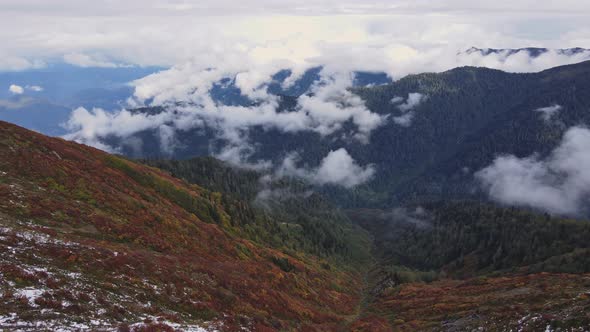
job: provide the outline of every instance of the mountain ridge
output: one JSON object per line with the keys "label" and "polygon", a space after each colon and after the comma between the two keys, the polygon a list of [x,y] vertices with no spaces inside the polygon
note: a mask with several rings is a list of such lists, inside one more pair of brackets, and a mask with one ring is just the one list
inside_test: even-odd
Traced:
{"label": "mountain ridge", "polygon": [[[567,128],[590,121],[584,109],[590,106],[587,96],[580,92],[590,85],[587,74],[590,70],[590,60],[579,63],[558,67],[534,73],[509,73],[498,70],[478,67],[460,67],[441,73],[428,73],[411,75],[386,85],[357,88],[350,90],[363,99],[367,108],[377,114],[390,117],[383,124],[372,131],[368,144],[341,137],[347,130],[346,124],[341,131],[325,137],[315,133],[286,133],[276,129],[260,127],[250,129],[249,134],[256,147],[249,161],[268,160],[279,166],[284,157],[293,151],[299,151],[304,164],[316,165],[331,151],[343,148],[361,165],[373,164],[380,180],[344,190],[335,186],[325,186],[319,189],[343,207],[389,207],[395,204],[445,196],[460,198],[483,198],[483,194],[477,187],[472,176],[474,172],[492,163],[497,154],[512,154],[523,157],[536,153],[545,154],[557,145]],[[131,137],[145,143],[145,149],[135,150],[118,143],[117,138],[109,138],[107,142],[121,148],[123,153],[132,156],[187,158],[213,154],[215,146],[223,146],[223,141],[216,138],[215,127],[202,130],[180,131],[177,136],[179,148],[170,154],[159,150],[157,133],[147,130]],[[397,96],[407,96],[412,93],[420,93],[427,97],[412,112],[413,117],[409,126],[400,126],[390,119],[406,114],[390,101]],[[558,116],[561,125],[551,126],[544,122],[534,110],[559,103],[562,109]],[[291,112],[297,107],[296,97],[282,96],[280,100],[279,112]],[[511,144],[510,137],[518,137],[523,140],[522,144]],[[150,108],[140,110],[149,113]],[[159,112],[167,111],[160,107]]]}

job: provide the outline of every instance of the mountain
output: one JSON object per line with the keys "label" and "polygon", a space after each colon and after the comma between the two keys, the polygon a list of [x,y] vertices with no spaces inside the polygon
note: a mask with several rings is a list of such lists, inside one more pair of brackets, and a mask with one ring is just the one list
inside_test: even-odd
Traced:
{"label": "mountain", "polygon": [[483,329],[487,331],[559,331],[570,331],[583,330],[590,322],[588,311],[590,307],[588,284],[590,280],[589,275],[540,273],[527,275],[513,275],[494,278],[484,277],[466,280],[445,279],[426,284],[422,283],[409,283],[385,289],[382,295],[367,308],[367,315],[353,324],[353,331],[470,331]]}
{"label": "mountain", "polygon": [[479,48],[478,48],[472,47],[463,52],[459,52],[459,54],[463,53],[468,54],[479,54],[485,56],[492,54],[501,55],[508,57],[514,55],[518,53],[526,53],[533,58],[538,57],[551,51],[553,51],[557,54],[570,56],[584,54],[590,54],[590,50],[588,49],[576,47],[576,48],[557,49],[553,50],[546,48],[530,47],[526,48],[510,49]]}
{"label": "mountain", "polygon": [[[351,189],[327,185],[319,189],[341,207],[389,208],[395,205],[441,199],[485,199],[486,195],[474,178],[474,173],[490,165],[498,155],[512,155],[521,158],[533,155],[546,156],[559,144],[569,128],[590,123],[590,94],[586,93],[590,87],[590,61],[563,66],[536,73],[519,74],[484,68],[462,67],[440,73],[429,73],[411,75],[389,84],[354,88],[350,90],[361,98],[370,111],[388,118],[372,132],[367,143],[349,137],[346,123],[339,131],[323,136],[315,132],[291,132],[257,125],[248,129],[249,139],[255,145],[248,161],[266,160],[280,166],[286,155],[297,150],[301,160],[299,166],[317,166],[329,152],[344,148],[359,165],[373,165],[375,170],[374,181]],[[116,136],[104,137],[103,141],[130,156],[186,158],[213,154],[227,142],[218,137],[218,128],[205,126],[194,130],[181,130],[176,133],[177,144],[172,152],[163,150],[158,130],[146,130],[122,139]],[[297,111],[298,97],[281,95],[279,99],[279,112]],[[422,97],[410,112],[403,110],[391,100],[406,99],[411,93]],[[546,121],[538,110],[554,106],[560,109],[550,121]],[[153,114],[165,112],[166,108],[144,108],[133,111],[139,114]],[[136,141],[143,145],[129,144]]]}
{"label": "mountain", "polygon": [[[45,329],[74,328],[168,330],[170,325],[182,329],[213,329],[234,330],[240,327],[258,330],[334,330],[355,313],[359,295],[359,274],[348,265],[334,263],[328,258],[321,258],[265,242],[268,236],[288,239],[288,233],[280,230],[286,228],[267,218],[262,220],[246,215],[236,217],[239,208],[221,194],[177,179],[161,171],[82,145],[41,135],[0,121],[0,288],[3,294],[0,309],[1,328]],[[310,240],[311,245],[317,247],[321,245]]]}
{"label": "mountain", "polygon": [[[361,265],[369,260],[368,239],[362,229],[353,225],[343,212],[339,210],[309,184],[297,179],[273,178],[262,172],[236,168],[228,164],[210,157],[182,160],[142,160],[145,164],[159,168],[168,172],[173,176],[223,194],[222,200],[229,208],[230,217],[240,220],[247,216],[259,220],[266,220],[270,223],[281,225],[281,229],[269,230],[271,237],[265,242],[295,251],[303,251],[320,257],[337,259],[342,262]],[[264,232],[253,230],[251,237],[260,238]]]}
{"label": "mountain", "polygon": [[[200,331],[327,331],[470,330],[486,324],[494,329],[582,328],[590,323],[588,223],[474,202],[444,202],[405,207],[387,212],[355,209],[343,214],[306,183],[295,179],[267,178],[267,174],[234,168],[210,157],[185,160],[143,160],[139,163],[79,144],[45,136],[0,121],[0,292],[0,328],[27,330],[74,330],[79,329],[151,331],[193,330]],[[350,223],[347,215],[371,232],[372,244],[360,228]]]}
{"label": "mountain", "polygon": [[[374,254],[381,259],[383,265],[401,271],[407,270],[409,276],[413,270],[418,278],[422,276],[433,279],[440,277],[466,278],[493,273],[498,274],[517,271],[530,273],[537,272],[559,272],[580,273],[590,271],[590,248],[585,240],[590,234],[590,222],[552,217],[546,214],[538,214],[519,209],[500,207],[485,203],[463,201],[461,202],[442,202],[397,208],[387,211],[365,209],[349,210],[349,216],[358,222],[374,236],[375,248]],[[428,273],[430,271],[439,271],[440,275],[436,276]],[[397,278],[404,278],[402,272]]]}
{"label": "mountain", "polygon": [[[584,92],[590,87],[590,61],[577,64],[559,67],[533,74],[509,74],[499,71],[482,68],[460,68],[441,74],[426,74],[409,77],[385,88],[381,87],[359,91],[371,109],[382,110],[393,95],[409,91],[419,91],[430,97],[416,111],[412,126],[395,131],[379,130],[372,138],[377,144],[370,144],[376,147],[375,155],[381,145],[394,144],[399,147],[392,151],[380,151],[382,160],[369,159],[379,165],[386,165],[384,177],[393,180],[384,186],[391,184],[391,201],[420,201],[425,199],[478,197],[478,188],[473,179],[473,173],[491,164],[498,155],[514,155],[518,157],[527,157],[536,153],[542,156],[548,155],[561,141],[568,128],[589,122],[590,95]],[[546,121],[534,110],[557,104],[561,109],[552,122]]]}
{"label": "mountain", "polygon": [[[161,67],[84,68],[63,64],[52,64],[45,68],[14,72],[0,72],[0,87],[5,87],[0,90],[0,120],[6,121],[53,136],[61,136],[68,132],[62,125],[67,122],[73,109],[84,107],[88,109],[99,108],[112,112],[125,107],[127,99],[133,95],[135,88],[129,84],[133,81],[165,69]],[[313,84],[319,82],[322,67],[315,67],[305,71],[298,80],[288,87],[282,87],[285,80],[292,74],[292,70],[282,70],[274,74],[267,87],[271,93],[296,97],[308,92]],[[235,77],[228,77],[215,83],[211,90],[211,95],[214,100],[229,105],[249,105],[253,102],[242,95],[235,83]],[[352,84],[357,87],[390,83],[391,79],[385,73],[355,72]],[[23,93],[16,96],[7,89],[12,85],[17,85],[23,89]],[[15,99],[26,99],[27,103],[15,103]]]}
{"label": "mountain", "polygon": [[[67,132],[61,125],[68,120],[72,109],[83,107],[90,109],[97,107],[109,110],[120,109],[125,102],[133,93],[133,88],[127,83],[164,69],[160,67],[85,68],[64,64],[51,64],[44,68],[10,72],[0,72],[0,120],[6,121],[53,136],[63,135]],[[23,88],[22,94],[15,95],[8,90],[12,84]]]}
{"label": "mountain", "polygon": [[397,208],[386,211],[366,209],[349,210],[348,214],[374,236],[374,252],[377,263],[369,273],[369,299],[364,316],[352,325],[360,331],[474,331],[483,326],[490,331],[520,330],[524,331],[549,330],[575,330],[590,323],[590,273],[590,249],[586,241],[590,235],[590,222],[557,218],[518,209],[466,201],[462,202],[443,202]]}

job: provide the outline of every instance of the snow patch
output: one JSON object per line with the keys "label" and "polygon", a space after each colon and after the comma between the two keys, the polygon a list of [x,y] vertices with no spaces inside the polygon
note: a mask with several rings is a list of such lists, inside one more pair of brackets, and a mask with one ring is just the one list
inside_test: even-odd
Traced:
{"label": "snow patch", "polygon": [[36,300],[35,299],[41,296],[45,291],[45,290],[28,287],[29,288],[20,289],[15,292],[15,295],[21,297],[26,297],[28,301],[30,306],[36,307],[37,305],[34,301]]}

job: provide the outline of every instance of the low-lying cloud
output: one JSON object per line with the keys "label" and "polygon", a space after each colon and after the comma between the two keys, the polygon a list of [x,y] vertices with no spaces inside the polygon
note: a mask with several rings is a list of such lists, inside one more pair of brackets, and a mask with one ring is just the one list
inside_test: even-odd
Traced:
{"label": "low-lying cloud", "polygon": [[28,85],[27,84],[26,89],[30,90],[34,92],[41,92],[45,89],[44,88],[38,85]]}
{"label": "low-lying cloud", "polygon": [[394,224],[401,224],[412,225],[420,229],[428,229],[432,227],[432,221],[433,217],[430,212],[419,206],[412,209],[408,207],[399,207],[395,208],[390,211],[383,211],[376,217],[383,220],[388,220]]}
{"label": "low-lying cloud", "polygon": [[396,107],[402,111],[402,112],[406,112],[413,109],[419,105],[425,98],[425,96],[419,93],[409,93],[408,97],[405,103],[399,105]]}
{"label": "low-lying cloud", "polygon": [[554,118],[555,117],[556,117],[559,112],[563,107],[561,105],[555,104],[554,105],[546,107],[538,108],[533,111],[541,113],[540,116],[543,121],[547,123],[551,123]]}
{"label": "low-lying cloud", "polygon": [[95,147],[110,152],[118,152],[118,147],[113,147],[104,143],[103,139],[110,136],[125,138],[144,130],[159,128],[169,122],[173,123],[177,122],[182,123],[185,119],[181,113],[172,114],[167,112],[154,115],[150,115],[135,113],[125,110],[112,113],[99,108],[88,110],[82,106],[73,111],[69,119],[63,126],[72,133],[64,135],[64,138]]}
{"label": "low-lying cloud", "polygon": [[303,95],[298,98],[299,115],[306,117],[313,130],[323,135],[331,134],[340,129],[343,123],[350,120],[353,124],[357,126],[357,132],[356,137],[365,142],[367,141],[371,131],[381,125],[386,117],[372,112],[367,109],[360,97],[351,93],[348,89],[352,84],[352,78],[350,73],[344,75],[340,74],[326,77],[313,87],[310,95]]}
{"label": "low-lying cloud", "polygon": [[524,158],[518,158],[512,155],[498,157],[493,163],[475,174],[492,199],[501,203],[514,205],[527,206],[556,214],[571,215],[581,215],[589,212],[590,194],[590,130],[584,127],[572,127],[564,135],[561,143],[550,155],[543,159],[535,155]]}
{"label": "low-lying cloud", "polygon": [[313,183],[323,185],[327,184],[338,185],[350,188],[364,183],[370,180],[375,174],[375,170],[372,165],[360,166],[350,155],[346,149],[342,148],[328,152],[330,153],[323,159],[318,167],[311,169],[297,167],[299,157],[295,152],[286,157],[277,172],[278,176],[291,176],[303,178]]}
{"label": "low-lying cloud", "polygon": [[[253,161],[248,158],[255,152],[254,143],[250,142],[249,130],[256,127],[266,130],[275,129],[285,133],[310,132],[325,136],[344,130],[349,138],[366,144],[369,140],[371,132],[385,122],[387,116],[372,112],[366,108],[363,100],[349,91],[355,75],[348,73],[330,73],[323,70],[319,80],[312,85],[309,92],[296,98],[296,106],[281,110],[280,97],[268,93],[267,89],[273,72],[251,69],[236,76],[233,72],[241,70],[241,64],[231,62],[225,68],[204,68],[197,65],[188,64],[145,77],[135,82],[135,94],[128,102],[134,106],[164,106],[163,112],[151,115],[123,110],[110,113],[99,109],[89,111],[83,108],[75,110],[66,126],[71,132],[66,138],[105,149],[104,138],[110,136],[125,138],[144,130],[155,130],[166,124],[162,139],[173,144],[161,144],[162,151],[172,153],[178,144],[174,136],[175,132],[208,128],[225,144],[220,150],[212,150],[210,154],[236,165],[251,168],[269,168],[268,161]],[[252,103],[243,105],[225,104],[213,98],[211,91],[214,85],[229,78]],[[344,123],[351,123],[351,127],[344,128]]]}
{"label": "low-lying cloud", "polygon": [[403,102],[404,98],[397,96],[391,99],[391,104],[397,104],[397,107],[403,114],[392,118],[395,123],[401,126],[406,127],[410,126],[414,116],[413,110],[417,107],[426,99],[425,95],[415,92],[417,93],[409,93],[408,97],[405,102]]}

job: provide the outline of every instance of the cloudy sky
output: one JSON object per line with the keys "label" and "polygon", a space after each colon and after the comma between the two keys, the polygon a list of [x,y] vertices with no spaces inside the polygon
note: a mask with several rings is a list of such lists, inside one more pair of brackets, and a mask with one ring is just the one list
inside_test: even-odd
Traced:
{"label": "cloudy sky", "polygon": [[[103,138],[112,135],[127,138],[142,130],[154,130],[159,133],[161,149],[172,153],[177,144],[175,132],[211,127],[226,144],[218,151],[210,151],[213,156],[244,166],[271,167],[271,161],[250,159],[257,142],[250,142],[249,127],[275,128],[287,133],[308,132],[325,136],[341,131],[347,121],[355,126],[348,138],[369,144],[372,131],[390,120],[405,128],[412,125],[415,108],[429,98],[417,92],[391,100],[403,114],[391,118],[369,111],[362,100],[345,89],[352,84],[354,71],[386,72],[393,80],[414,73],[445,70],[464,65],[483,66],[514,72],[530,72],[589,59],[590,51],[570,57],[553,50],[535,58],[523,51],[515,55],[466,53],[467,48],[507,48],[544,47],[552,49],[576,47],[590,48],[590,0],[499,0],[493,1],[447,0],[440,1],[424,0],[155,0],[0,0],[0,43],[0,71],[20,71],[64,62],[80,67],[162,66],[168,69],[131,82],[135,92],[127,101],[127,107],[166,105],[174,107],[158,115],[135,114],[124,109],[111,110],[76,108],[65,126],[71,132],[64,137],[109,151],[117,151],[115,147],[105,145]],[[336,183],[350,187],[370,180],[375,172],[372,165],[360,165],[343,147],[327,154],[318,165],[303,167],[297,151],[287,151],[284,160],[275,166],[279,172],[296,175],[321,183]],[[278,112],[278,99],[266,90],[265,85],[278,70],[291,69],[293,74],[282,84],[286,88],[310,67],[322,66],[321,81],[311,87],[312,94],[298,97],[295,111]],[[230,78],[243,95],[258,102],[253,106],[225,105],[213,99],[210,93],[212,86],[224,78]],[[505,160],[499,160],[499,166],[482,175],[491,188],[496,188],[496,168],[504,170]],[[42,87],[13,85],[8,90],[15,96]]]}
{"label": "cloudy sky", "polygon": [[557,48],[566,47],[590,47],[590,2],[582,0],[541,1],[525,0],[471,1],[465,0],[428,1],[422,0],[323,0],[239,0],[196,0],[192,1],[134,0],[119,1],[109,0],[1,0],[0,5],[0,19],[4,28],[0,30],[0,70],[20,70],[62,61],[81,66],[117,66],[122,64],[170,66],[189,61],[205,63],[249,61],[254,64],[280,62],[296,66],[330,61],[335,67],[355,60],[355,66],[361,69],[394,71],[395,67],[405,67],[410,72],[423,67],[434,69],[453,66],[454,62],[447,55],[470,46],[498,48],[536,46]]}
{"label": "cloudy sky", "polygon": [[[361,70],[386,72],[393,80],[412,73],[444,70],[463,65],[485,66],[516,72],[531,72],[588,58],[570,57],[550,52],[533,60],[525,53],[505,59],[501,56],[458,53],[472,46],[484,48],[515,48],[533,46],[553,48],[590,47],[590,2],[577,0],[546,1],[520,0],[475,1],[461,0],[432,1],[420,0],[281,0],[168,0],[92,0],[1,0],[0,19],[5,28],[0,30],[0,70],[23,70],[63,62],[82,67],[107,67],[160,65],[173,69],[136,81],[132,106],[182,101],[205,105],[198,113],[191,109],[188,114],[203,113],[210,121],[223,122],[225,139],[239,140],[234,133],[245,124],[277,126],[288,131],[309,130],[326,134],[338,129],[342,122],[351,119],[360,127],[356,138],[364,139],[384,120],[366,110],[358,100],[342,92],[350,82],[349,72]],[[293,81],[307,69],[320,65],[325,66],[322,75],[331,84],[314,92],[322,98],[301,98],[301,113],[296,120],[275,112],[275,102],[260,86],[280,69],[291,69]],[[242,94],[265,101],[262,106],[248,111],[227,107],[220,109],[207,94],[213,83],[225,77],[233,77]],[[90,143],[98,132],[105,134],[120,126],[112,124],[122,120],[107,113],[80,111],[74,112],[69,127],[78,132],[77,139]],[[137,128],[158,126],[171,120],[147,121],[121,114],[141,125]],[[342,111],[331,100],[336,96],[347,99],[349,107]],[[410,111],[397,121],[403,126],[410,125],[414,113]]]}

